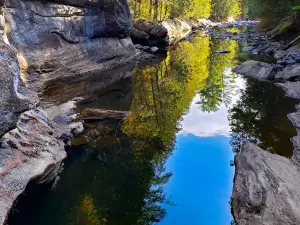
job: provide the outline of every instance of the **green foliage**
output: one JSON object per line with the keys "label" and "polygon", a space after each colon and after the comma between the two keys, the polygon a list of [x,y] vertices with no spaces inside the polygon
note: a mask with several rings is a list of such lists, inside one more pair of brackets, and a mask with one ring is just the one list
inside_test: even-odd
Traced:
{"label": "green foliage", "polygon": [[[234,59],[236,55],[237,49],[237,44],[235,41],[227,40],[220,41],[212,40],[210,45],[211,49],[209,69],[209,76],[206,82],[205,86],[200,92],[200,100],[198,103],[202,111],[207,112],[213,112],[217,111],[219,106],[222,102],[227,105],[231,100],[232,91],[231,84],[235,81],[233,75],[224,73],[225,69],[234,66]],[[215,52],[218,50],[223,50],[225,49],[230,50],[230,54],[221,54]]]}
{"label": "green foliage", "polygon": [[293,15],[299,14],[300,12],[300,5],[297,5],[292,8],[293,12]]}
{"label": "green foliage", "polygon": [[174,139],[174,134],[180,129],[179,126],[180,119],[187,109],[197,90],[203,89],[208,75],[208,58],[210,54],[209,39],[195,38],[192,43],[188,42],[181,42],[176,50],[172,51],[163,62],[158,65],[146,68],[142,70],[136,70],[133,79],[135,96],[134,97],[131,109],[132,114],[126,118],[124,126],[124,132],[132,137],[145,138],[158,138],[162,141],[166,154],[173,147]]}
{"label": "green foliage", "polygon": [[142,18],[150,20],[162,21],[163,19],[170,18],[186,18],[190,17],[199,18],[207,18],[212,17],[217,20],[224,20],[230,17],[238,17],[241,13],[241,8],[240,0],[228,0],[230,1],[222,0],[130,0],[129,4],[132,14],[134,18]]}
{"label": "green foliage", "polygon": [[243,14],[247,17],[254,18],[258,18],[259,16],[262,20],[266,20],[273,21],[271,20],[277,21],[286,16],[291,15],[292,15],[295,10],[297,11],[297,7],[300,3],[300,1],[298,0],[243,0],[242,4]]}
{"label": "green foliage", "polygon": [[212,0],[213,8],[211,16],[215,19],[219,21],[227,20],[227,19],[231,17],[232,18],[238,17],[241,13],[241,2],[238,0]]}

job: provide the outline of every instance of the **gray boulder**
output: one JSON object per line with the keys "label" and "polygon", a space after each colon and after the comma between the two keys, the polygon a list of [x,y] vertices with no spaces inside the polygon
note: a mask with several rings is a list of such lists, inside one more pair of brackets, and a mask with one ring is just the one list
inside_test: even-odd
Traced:
{"label": "gray boulder", "polygon": [[276,74],[275,77],[276,80],[287,81],[291,80],[289,81],[299,80],[300,76],[300,64],[297,64],[289,66],[286,67],[281,71]]}
{"label": "gray boulder", "polygon": [[236,171],[234,181],[234,185],[232,197],[232,207],[234,217],[238,225],[295,225],[300,224],[300,216],[299,212],[300,206],[300,168],[295,162],[289,159],[264,151],[255,145],[250,143],[246,143],[242,151],[236,155],[235,160]]}
{"label": "gray boulder", "polygon": [[135,28],[148,34],[153,38],[166,38],[168,34],[168,32],[166,28],[159,24],[153,23],[155,22],[147,21],[142,19],[138,19],[140,20],[135,21],[133,25],[134,27]]}
{"label": "gray boulder", "polygon": [[161,46],[166,46],[169,44],[168,39],[168,31],[165,27],[160,24],[155,23],[151,21],[147,21],[142,19],[139,19],[133,23],[133,28],[130,35],[132,39],[135,44],[140,44],[150,46],[160,45]]}
{"label": "gray boulder", "polygon": [[300,100],[300,82],[287,82],[283,83],[278,83],[277,85],[281,87],[285,90],[287,96],[295,98],[299,98]]}
{"label": "gray boulder", "polygon": [[252,61],[247,61],[238,66],[233,69],[233,72],[246,76],[252,77],[257,79],[264,80],[273,79],[278,69],[276,66],[267,63],[256,61],[250,60]]}

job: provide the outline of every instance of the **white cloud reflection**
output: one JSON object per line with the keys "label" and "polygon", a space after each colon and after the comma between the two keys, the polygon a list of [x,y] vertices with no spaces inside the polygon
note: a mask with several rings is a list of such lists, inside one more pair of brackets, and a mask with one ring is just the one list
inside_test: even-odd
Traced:
{"label": "white cloud reflection", "polygon": [[[233,107],[241,96],[241,91],[245,89],[246,83],[245,79],[239,76],[235,79],[235,84],[231,87],[233,95],[230,104],[226,107],[224,103],[221,104],[218,111],[209,113],[202,112],[198,104],[196,103],[200,101],[200,96],[198,93],[194,98],[190,107],[189,113],[183,117],[183,121],[181,122],[182,130],[179,134],[192,134],[196,136],[203,137],[207,137],[216,136],[220,135],[228,137],[230,134],[230,130],[228,118],[228,113],[229,109]],[[224,73],[231,73],[231,69],[227,69]]]}

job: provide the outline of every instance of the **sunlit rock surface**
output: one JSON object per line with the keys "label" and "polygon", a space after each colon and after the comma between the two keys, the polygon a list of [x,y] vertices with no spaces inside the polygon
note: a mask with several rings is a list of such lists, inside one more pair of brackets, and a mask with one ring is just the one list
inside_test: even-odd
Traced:
{"label": "sunlit rock surface", "polygon": [[162,24],[168,31],[169,39],[170,44],[172,44],[178,41],[179,41],[189,35],[192,31],[192,25],[186,21],[185,20],[177,19],[167,19],[163,21]]}
{"label": "sunlit rock surface", "polygon": [[34,107],[39,101],[36,95],[25,88],[20,81],[20,70],[15,49],[12,47],[6,44],[1,40],[0,43],[0,107],[0,137],[6,132],[14,127],[17,121],[18,117],[21,113]]}
{"label": "sunlit rock surface", "polygon": [[82,75],[105,70],[127,61],[137,52],[129,37],[129,33],[132,26],[131,18],[128,6],[126,0],[118,1],[118,4],[112,1],[99,0],[97,1],[75,1],[71,0],[50,2],[46,1],[34,1],[8,0],[4,13],[7,26],[5,31],[9,41],[18,51],[21,59],[21,68],[24,73],[24,78],[31,88],[39,89],[45,81],[72,74]]}

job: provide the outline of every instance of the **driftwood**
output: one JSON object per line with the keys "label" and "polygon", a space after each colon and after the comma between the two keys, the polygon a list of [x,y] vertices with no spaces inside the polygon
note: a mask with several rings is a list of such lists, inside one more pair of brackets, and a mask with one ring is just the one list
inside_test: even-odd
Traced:
{"label": "driftwood", "polygon": [[130,114],[130,112],[128,111],[124,111],[108,110],[96,109],[89,108],[85,109],[79,118],[85,120],[98,120],[109,119],[118,120],[122,120]]}
{"label": "driftwood", "polygon": [[300,36],[299,36],[296,38],[287,45],[284,49],[286,50],[291,47],[295,44],[300,40]]}

